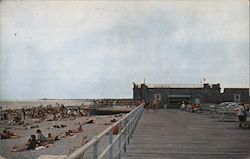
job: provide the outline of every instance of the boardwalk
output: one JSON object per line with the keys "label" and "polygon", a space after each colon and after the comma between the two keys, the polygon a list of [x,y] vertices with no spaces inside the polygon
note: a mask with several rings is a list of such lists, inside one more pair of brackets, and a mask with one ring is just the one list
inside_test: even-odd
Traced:
{"label": "boardwalk", "polygon": [[220,122],[216,119],[213,119],[206,115],[184,112],[177,110],[168,110],[165,112],[144,112],[139,122],[135,133],[127,149],[127,152],[123,153],[122,159],[145,159],[190,158],[195,158],[199,159],[206,158],[215,158],[213,159],[222,158],[245,158],[249,157],[250,151],[250,130],[245,130],[238,128],[237,122]]}

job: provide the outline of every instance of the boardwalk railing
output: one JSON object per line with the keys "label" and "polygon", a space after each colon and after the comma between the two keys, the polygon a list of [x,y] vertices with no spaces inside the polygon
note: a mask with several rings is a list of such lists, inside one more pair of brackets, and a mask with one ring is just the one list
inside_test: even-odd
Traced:
{"label": "boardwalk railing", "polygon": [[[126,151],[126,146],[130,141],[134,132],[136,126],[138,122],[143,111],[143,104],[141,104],[129,113],[127,114],[121,119],[103,131],[98,135],[93,138],[93,139],[77,150],[68,156],[67,155],[67,159],[77,159],[82,158],[88,156],[87,158],[99,159],[106,158],[110,159],[117,158],[119,159],[121,155],[122,150]],[[105,144],[101,144],[100,140],[104,138],[107,137],[106,144],[106,146],[100,150],[103,145]],[[92,149],[92,151],[87,153],[85,152]]]}

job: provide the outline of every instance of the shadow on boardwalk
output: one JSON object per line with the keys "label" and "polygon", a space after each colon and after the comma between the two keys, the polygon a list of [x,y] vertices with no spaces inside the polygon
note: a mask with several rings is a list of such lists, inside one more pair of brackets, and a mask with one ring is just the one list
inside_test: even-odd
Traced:
{"label": "shadow on boardwalk", "polygon": [[215,159],[222,158],[248,158],[250,153],[250,130],[245,130],[238,128],[238,122],[219,122],[218,119],[213,119],[206,115],[202,115],[176,110],[172,110],[153,112],[149,112],[144,111],[144,112],[139,122],[134,135],[128,147],[127,152],[123,153],[122,159],[139,159],[141,158],[146,159],[189,158],[198,158],[196,159],[211,158]]}

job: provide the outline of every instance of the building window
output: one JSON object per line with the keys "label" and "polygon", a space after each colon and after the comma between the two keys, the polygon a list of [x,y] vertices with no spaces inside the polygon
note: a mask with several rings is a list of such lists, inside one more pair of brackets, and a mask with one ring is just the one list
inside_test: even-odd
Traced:
{"label": "building window", "polygon": [[236,102],[240,102],[240,94],[234,94],[234,101]]}
{"label": "building window", "polygon": [[156,101],[161,101],[161,94],[155,94],[155,97]]}

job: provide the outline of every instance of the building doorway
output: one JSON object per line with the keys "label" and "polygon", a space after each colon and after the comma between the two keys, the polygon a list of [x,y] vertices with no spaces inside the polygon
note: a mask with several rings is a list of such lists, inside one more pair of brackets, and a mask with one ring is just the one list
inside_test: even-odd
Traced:
{"label": "building doorway", "polygon": [[167,106],[168,109],[179,109],[182,103],[182,102],[186,103],[190,101],[191,95],[168,95]]}

